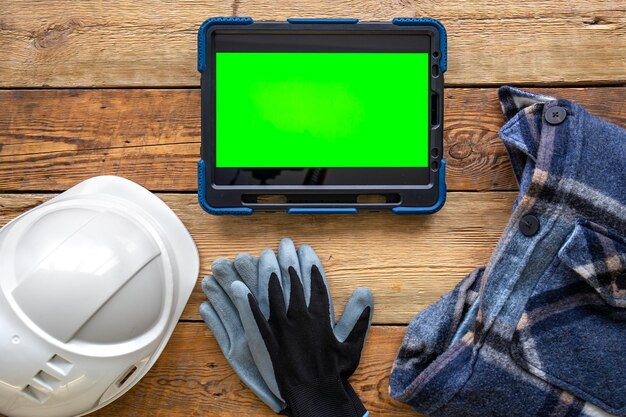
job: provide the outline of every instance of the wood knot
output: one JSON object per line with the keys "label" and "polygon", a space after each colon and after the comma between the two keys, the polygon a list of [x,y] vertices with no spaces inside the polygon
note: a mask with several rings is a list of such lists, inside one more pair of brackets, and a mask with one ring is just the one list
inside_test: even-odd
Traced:
{"label": "wood knot", "polygon": [[64,24],[54,24],[40,31],[34,33],[32,36],[34,40],[34,46],[38,49],[44,49],[56,47],[64,43],[68,36],[79,28],[84,25],[77,19],[71,19]]}
{"label": "wood knot", "polygon": [[461,160],[467,158],[471,155],[473,150],[470,143],[466,142],[458,142],[450,147],[448,153],[452,158]]}
{"label": "wood knot", "polygon": [[583,20],[583,24],[591,26],[601,25],[605,25],[609,23],[605,18],[599,16],[595,16],[590,19],[587,20]]}

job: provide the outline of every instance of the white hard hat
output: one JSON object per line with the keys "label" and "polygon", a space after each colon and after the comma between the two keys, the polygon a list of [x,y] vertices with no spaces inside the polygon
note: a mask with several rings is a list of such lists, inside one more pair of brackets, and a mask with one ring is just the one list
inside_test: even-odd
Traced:
{"label": "white hard hat", "polygon": [[0,413],[10,417],[67,417],[87,414],[106,405],[121,396],[143,377],[155,362],[169,339],[197,280],[199,265],[197,248],[181,221],[165,203],[141,186],[120,177],[102,176],[87,180],[45,203],[19,216],[0,230]]}

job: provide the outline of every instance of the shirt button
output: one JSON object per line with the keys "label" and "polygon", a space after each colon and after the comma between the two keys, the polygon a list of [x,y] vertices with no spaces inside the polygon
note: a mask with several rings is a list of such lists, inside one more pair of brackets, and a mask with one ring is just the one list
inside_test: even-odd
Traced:
{"label": "shirt button", "polygon": [[530,214],[526,214],[520,219],[519,224],[519,228],[522,233],[526,236],[530,237],[535,235],[539,230],[539,226],[540,226],[538,218],[535,216]]}
{"label": "shirt button", "polygon": [[547,109],[544,116],[547,122],[552,125],[556,125],[561,124],[565,120],[567,116],[567,111],[562,107],[558,106],[554,106]]}

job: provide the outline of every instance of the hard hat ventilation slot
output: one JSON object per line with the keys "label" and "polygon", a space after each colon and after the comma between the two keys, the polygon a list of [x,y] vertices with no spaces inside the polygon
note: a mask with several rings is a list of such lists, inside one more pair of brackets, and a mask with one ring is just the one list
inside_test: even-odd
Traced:
{"label": "hard hat ventilation slot", "polygon": [[67,360],[55,354],[47,363],[48,367],[49,367],[63,376],[67,376],[73,367],[73,364]]}
{"label": "hard hat ventilation slot", "polygon": [[119,379],[117,385],[118,387],[122,387],[138,369],[136,366],[132,366],[124,375],[123,377]]}
{"label": "hard hat ventilation slot", "polygon": [[36,388],[30,385],[28,385],[21,390],[22,394],[28,399],[34,402],[41,404],[45,403],[49,399],[51,395]]}
{"label": "hard hat ventilation slot", "polygon": [[49,374],[42,370],[40,370],[37,375],[33,378],[33,382],[42,387],[50,391],[54,391],[58,386],[61,382],[59,379]]}

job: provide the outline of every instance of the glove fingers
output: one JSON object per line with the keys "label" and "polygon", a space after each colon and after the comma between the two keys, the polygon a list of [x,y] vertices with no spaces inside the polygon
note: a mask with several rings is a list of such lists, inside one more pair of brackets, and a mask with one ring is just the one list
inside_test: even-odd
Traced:
{"label": "glove fingers", "polygon": [[234,267],[233,262],[228,259],[220,258],[215,260],[212,264],[211,271],[213,277],[226,293],[229,293],[231,284],[236,281],[239,281],[240,279],[238,274]]}
{"label": "glove fingers", "polygon": [[372,294],[367,288],[359,288],[351,296],[335,329],[335,336],[342,344],[345,357],[348,358],[341,372],[342,377],[347,379],[352,375],[358,366],[360,359],[364,343],[372,320],[374,303]]}
{"label": "glove fingers", "polygon": [[236,282],[232,284],[231,290],[246,336],[250,350],[255,363],[265,382],[273,394],[284,402],[277,384],[274,370],[272,364],[272,360],[259,326],[264,329],[266,335],[268,330],[264,315],[248,288],[241,282]]}
{"label": "glove fingers", "polygon": [[[278,413],[285,409],[286,405],[273,394],[254,363],[251,353],[246,345],[246,353],[239,352],[239,355],[231,355],[231,348],[232,344],[229,336],[217,312],[207,300],[200,307],[200,314],[212,333],[225,357],[243,382],[250,387],[256,395],[274,411]],[[243,336],[243,325],[241,325],[241,336]]]}
{"label": "glove fingers", "polygon": [[277,255],[281,273],[280,275],[282,287],[285,295],[285,305],[289,307],[289,298],[291,291],[291,281],[289,272],[289,268],[292,267],[296,270],[299,276],[300,280],[302,280],[301,273],[301,269],[295,246],[292,240],[288,238],[283,238],[280,242]]}
{"label": "glove fingers", "polygon": [[250,294],[247,295],[249,307],[258,329],[264,342],[267,349],[271,358],[272,352],[278,352],[278,344],[271,330],[268,321],[264,317],[262,313],[259,308],[258,304],[252,295]]}
{"label": "glove fingers", "polygon": [[347,357],[351,358],[351,366],[344,370],[343,374],[349,377],[354,371],[358,365],[363,347],[369,327],[371,313],[371,309],[368,305],[362,312],[354,327],[346,339],[344,343],[346,350]]}
{"label": "glove fingers", "polygon": [[[268,249],[261,254],[258,264],[258,278],[259,282],[258,287],[258,295],[257,300],[260,309],[263,313],[266,319],[269,318],[269,280],[273,273],[279,277],[281,273],[277,258],[272,250]],[[287,296],[284,294],[284,302],[287,303]]]}
{"label": "glove fingers", "polygon": [[228,358],[229,356],[231,344],[228,334],[222,322],[214,308],[213,308],[209,302],[203,302],[200,307],[200,314],[212,333],[224,355]]}
{"label": "glove fingers", "polygon": [[272,274],[270,278],[269,285],[269,308],[270,312],[269,319],[274,319],[274,320],[282,318],[286,315],[286,308],[283,296],[283,290],[281,286],[280,282],[276,274]]}
{"label": "glove fingers", "polygon": [[368,307],[370,308],[370,312],[368,326],[371,324],[372,314],[374,306],[373,296],[370,290],[366,288],[359,288],[355,290],[346,304],[342,315],[334,328],[334,332],[336,337],[340,342],[344,342],[350,333],[354,328],[357,322],[360,318],[364,310]]}
{"label": "glove fingers", "polygon": [[258,269],[258,260],[256,257],[249,254],[240,254],[235,258],[234,265],[236,271],[241,279],[248,287],[255,297],[258,297],[259,288]]}
{"label": "glove fingers", "polygon": [[[299,261],[301,274],[301,278],[304,290],[305,298],[307,306],[310,304],[311,292],[311,270],[314,265],[318,268],[325,282],[326,281],[324,269],[318,256],[311,246],[304,244],[299,247],[297,253]],[[330,302],[331,308],[331,312],[332,322],[334,322],[334,312],[332,306],[332,301]]]}
{"label": "glove fingers", "polygon": [[232,342],[239,332],[241,334],[241,322],[236,308],[231,299],[214,277],[208,276],[203,279],[202,286],[211,306],[218,316],[227,334],[230,341]]}
{"label": "glove fingers", "polygon": [[289,271],[291,283],[291,288],[290,303],[287,314],[289,316],[296,316],[307,313],[307,307],[304,294],[302,283],[296,271],[293,267],[289,267]]}
{"label": "glove fingers", "polygon": [[309,312],[317,319],[326,321],[331,328],[334,323],[330,319],[330,309],[327,286],[318,268],[314,265],[311,270],[311,301],[309,307]]}

